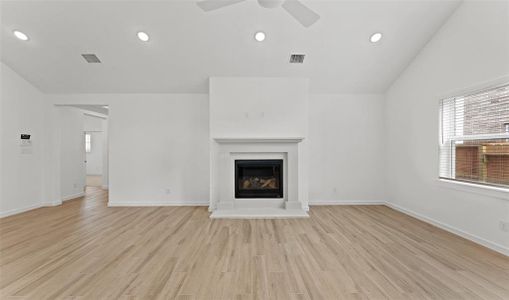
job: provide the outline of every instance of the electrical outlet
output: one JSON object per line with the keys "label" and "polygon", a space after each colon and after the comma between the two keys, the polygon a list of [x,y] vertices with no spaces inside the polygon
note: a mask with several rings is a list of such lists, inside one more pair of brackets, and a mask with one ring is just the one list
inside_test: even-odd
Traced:
{"label": "electrical outlet", "polygon": [[171,189],[169,188],[167,188],[166,187],[165,192],[167,195],[171,194]]}
{"label": "electrical outlet", "polygon": [[509,221],[500,221],[499,226],[502,231],[509,232]]}

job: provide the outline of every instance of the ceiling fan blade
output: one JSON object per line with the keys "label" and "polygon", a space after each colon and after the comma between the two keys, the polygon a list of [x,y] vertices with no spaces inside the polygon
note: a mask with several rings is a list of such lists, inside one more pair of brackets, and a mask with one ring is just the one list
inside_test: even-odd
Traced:
{"label": "ceiling fan blade", "polygon": [[222,8],[231,5],[241,2],[246,1],[244,0],[204,0],[206,1],[201,1],[196,3],[202,10],[206,12]]}
{"label": "ceiling fan blade", "polygon": [[300,2],[296,0],[286,0],[282,5],[283,8],[299,22],[305,27],[309,27],[319,20],[320,16],[316,13]]}

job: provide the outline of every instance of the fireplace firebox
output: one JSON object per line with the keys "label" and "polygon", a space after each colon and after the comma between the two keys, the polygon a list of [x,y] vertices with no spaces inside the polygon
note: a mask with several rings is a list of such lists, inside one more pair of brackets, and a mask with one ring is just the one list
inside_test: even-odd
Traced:
{"label": "fireplace firebox", "polygon": [[272,160],[235,160],[235,198],[283,198],[283,160],[277,159]]}

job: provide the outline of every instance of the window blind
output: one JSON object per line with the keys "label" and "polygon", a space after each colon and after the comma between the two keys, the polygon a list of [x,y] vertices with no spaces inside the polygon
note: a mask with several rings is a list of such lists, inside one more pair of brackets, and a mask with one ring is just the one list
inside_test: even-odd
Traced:
{"label": "window blind", "polygon": [[440,100],[440,129],[439,166],[440,178],[471,182],[481,184],[499,186],[506,188],[509,186],[509,84],[496,87],[461,96]]}

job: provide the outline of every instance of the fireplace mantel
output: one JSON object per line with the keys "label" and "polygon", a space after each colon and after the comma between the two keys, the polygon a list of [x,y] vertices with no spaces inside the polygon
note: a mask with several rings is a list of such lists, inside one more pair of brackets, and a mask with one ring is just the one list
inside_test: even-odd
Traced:
{"label": "fireplace mantel", "polygon": [[[263,137],[259,136],[251,137],[217,136],[211,138],[211,188],[209,209],[212,213],[210,218],[241,218],[250,217],[255,218],[308,217],[307,210],[306,178],[303,149],[305,138],[292,136],[282,137]],[[255,198],[235,197],[235,167],[238,160],[281,160],[283,177],[281,181],[283,189],[282,197],[268,198]]]}
{"label": "fireplace mantel", "polygon": [[218,143],[299,143],[303,141],[305,137],[217,137],[212,139]]}

